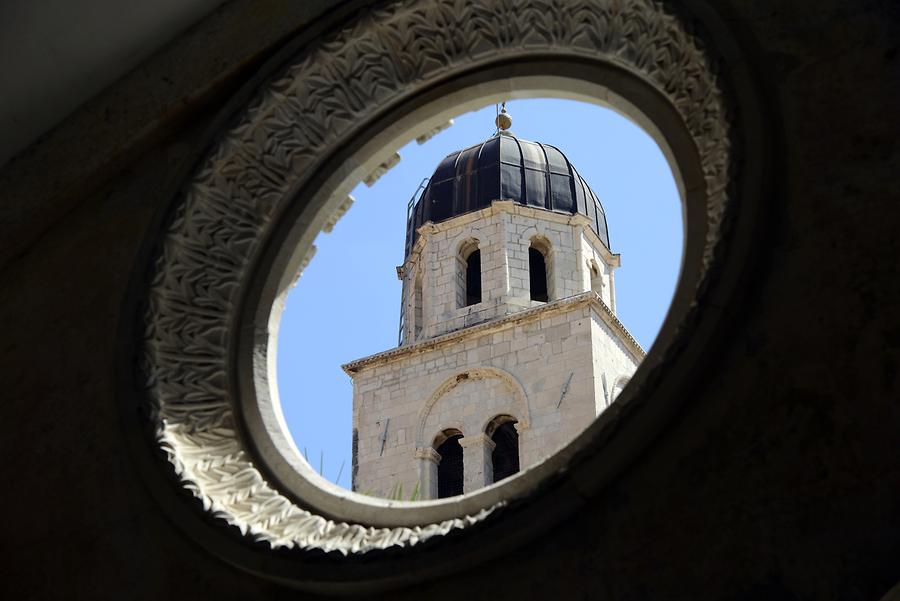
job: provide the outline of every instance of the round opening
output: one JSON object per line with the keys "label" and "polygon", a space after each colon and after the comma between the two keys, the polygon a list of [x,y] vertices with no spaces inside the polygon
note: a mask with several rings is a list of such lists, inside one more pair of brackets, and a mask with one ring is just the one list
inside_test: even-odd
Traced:
{"label": "round opening", "polygon": [[[125,337],[142,343],[137,369],[123,368],[141,388],[141,411],[152,433],[151,451],[166,462],[138,461],[153,491],[190,535],[234,566],[309,589],[348,591],[368,582],[388,586],[440,575],[534,539],[598,495],[640,457],[689,400],[704,358],[721,347],[729,303],[743,287],[761,202],[735,203],[736,198],[766,199],[769,130],[748,73],[706,53],[724,40],[734,61],[740,60],[725,27],[707,15],[713,38],[699,40],[693,17],[689,28],[658,3],[597,4],[572,17],[570,6],[553,4],[534,9],[551,28],[521,28],[521,6],[501,3],[455,5],[427,2],[386,4],[375,13],[363,11],[310,44],[300,40],[267,68],[231,107],[233,119],[214,141],[151,241],[156,244],[147,284],[140,285],[142,322]],[[625,115],[653,138],[670,166],[682,201],[683,245],[681,268],[670,308],[653,345],[631,377],[605,382],[614,401],[580,435],[545,460],[472,492],[417,503],[348,492],[317,474],[317,458],[304,459],[286,426],[276,384],[277,338],[284,300],[321,230],[332,221],[354,186],[385,166],[400,147],[457,116],[493,103],[547,97],[589,102]],[[449,376],[429,397],[428,406],[439,406],[441,397],[482,381],[509,392],[518,404],[495,407],[472,432],[453,423],[430,424],[415,449],[423,468],[440,458],[432,433],[460,431],[464,479],[479,470],[465,468],[472,450],[510,449],[538,423],[527,413],[529,391],[503,368],[480,365]],[[522,312],[535,315],[568,296],[556,270],[557,246],[547,231],[521,232],[521,263],[546,275],[546,290],[522,276]],[[472,232],[451,249],[448,275],[468,284],[467,271],[497,264],[483,233]],[[466,315],[494,306],[493,287],[473,279],[453,300],[449,312],[461,312],[464,328]],[[416,277],[404,248],[408,293],[406,342],[430,336],[427,301],[422,303],[422,327],[417,329]],[[587,295],[603,297],[604,265],[583,260],[578,266]],[[410,257],[441,226],[421,222],[419,241],[411,240]],[[525,211],[513,198],[493,203],[490,210],[510,214]],[[726,74],[740,84],[732,99],[716,74]],[[499,460],[489,466],[503,476],[516,462]],[[611,220],[613,251],[619,224]]]}
{"label": "round opening", "polygon": [[[555,65],[554,75],[546,75],[547,62],[519,66],[515,78],[492,69],[439,86],[360,131],[342,154],[334,156],[305,197],[296,199],[281,218],[262,261],[241,331],[246,333],[238,354],[245,368],[239,371],[244,424],[263,468],[296,503],[337,520],[384,526],[415,526],[477,513],[533,491],[546,475],[557,472],[604,424],[603,414],[570,442],[556,441],[550,457],[521,457],[522,471],[493,484],[483,473],[484,485],[462,495],[445,498],[423,492],[426,484],[436,491],[438,483],[420,474],[416,499],[427,496],[430,500],[412,502],[393,485],[379,491],[380,497],[351,492],[318,473],[325,472],[325,455],[293,443],[275,381],[277,339],[286,299],[298,273],[308,266],[314,240],[324,227],[331,227],[357,183],[393,164],[393,156],[405,143],[435,130],[456,116],[505,100],[513,107],[523,99],[551,97],[590,103],[592,111],[611,109],[639,127],[655,142],[671,173],[681,204],[683,248],[679,280],[652,349],[626,377],[638,385],[672,339],[693,298],[700,275],[707,228],[705,186],[696,149],[674,109],[645,85],[611,68]],[[454,377],[495,382],[529,411],[529,392],[504,369],[482,364],[463,366]],[[605,265],[581,253],[579,270],[587,291],[599,298],[616,318],[609,297],[603,302]],[[600,412],[624,388],[622,372],[593,378],[602,393],[602,402],[595,395],[593,411]],[[525,242],[525,263],[529,261],[531,247],[543,258],[546,278],[558,286],[561,279],[550,277],[557,252],[548,248],[540,231]],[[539,312],[546,305],[570,300],[569,290],[551,284],[537,297],[526,298],[525,310]],[[431,461],[422,455],[435,431],[420,428],[416,435],[429,437],[429,441],[414,440],[421,470]],[[483,450],[495,443],[481,431],[478,436],[464,435],[459,444],[480,444]],[[384,446],[397,439],[386,414],[380,424]],[[328,472],[352,479],[354,466],[343,457],[344,471],[332,461]],[[411,287],[406,315],[415,315],[415,277],[407,279]],[[576,377],[566,375],[558,395],[562,404]],[[520,434],[532,426],[529,417],[515,416]],[[621,222],[608,216],[613,242]],[[452,336],[455,331],[432,330],[422,335]],[[571,161],[579,171],[593,161]],[[472,309],[465,294],[459,310]],[[463,316],[463,329],[483,326],[482,322],[466,324]],[[606,86],[615,80],[620,96]],[[461,240],[457,252],[467,248],[468,240]],[[334,399],[310,399],[317,403],[333,403]],[[677,263],[678,250],[670,250],[670,257]],[[399,247],[401,242],[390,238],[387,243]],[[407,328],[407,336],[416,337],[416,330]],[[471,253],[459,264],[469,266]],[[369,435],[367,453],[375,439]],[[426,424],[432,429],[446,424]],[[480,294],[487,294],[483,280]],[[627,403],[628,390],[620,398]],[[343,294],[329,289],[325,294]],[[529,68],[543,73],[529,74]],[[590,321],[590,307],[584,309]]]}

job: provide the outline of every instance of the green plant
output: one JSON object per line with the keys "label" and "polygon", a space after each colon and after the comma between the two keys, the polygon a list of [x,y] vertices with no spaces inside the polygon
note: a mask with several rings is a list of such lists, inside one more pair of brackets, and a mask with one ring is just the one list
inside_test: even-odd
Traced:
{"label": "green plant", "polygon": [[[376,494],[371,490],[362,491],[361,494],[368,496],[380,498],[386,498],[393,501],[403,501],[403,488],[402,483],[397,482],[391,487],[389,495],[384,496]],[[419,500],[420,491],[418,482],[417,481],[408,499],[404,499],[410,501],[415,501]]]}

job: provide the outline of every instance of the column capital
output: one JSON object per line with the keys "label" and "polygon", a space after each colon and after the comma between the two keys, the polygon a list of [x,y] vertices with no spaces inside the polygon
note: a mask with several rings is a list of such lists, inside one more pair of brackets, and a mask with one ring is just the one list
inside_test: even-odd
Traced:
{"label": "column capital", "polygon": [[439,464],[441,460],[441,455],[434,449],[430,447],[425,448],[417,448],[415,452],[415,458],[429,461],[435,464]]}
{"label": "column capital", "polygon": [[468,448],[477,445],[482,445],[493,451],[497,444],[488,436],[484,432],[471,436],[464,436],[457,442],[464,448]]}

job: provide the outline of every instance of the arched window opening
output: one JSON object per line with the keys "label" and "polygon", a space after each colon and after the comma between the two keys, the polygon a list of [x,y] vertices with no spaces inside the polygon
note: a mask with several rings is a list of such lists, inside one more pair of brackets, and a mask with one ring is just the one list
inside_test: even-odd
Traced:
{"label": "arched window opening", "polygon": [[443,432],[435,442],[435,449],[440,456],[440,461],[437,468],[438,478],[438,498],[445,498],[463,494],[463,450],[459,441],[462,437],[462,433],[455,430]]}
{"label": "arched window opening", "polygon": [[537,241],[533,241],[529,249],[530,296],[531,300],[542,302],[547,302],[549,298],[548,274],[547,263],[547,253],[548,249],[541,248],[541,245]]}
{"label": "arched window opening", "polygon": [[602,297],[603,279],[600,270],[595,261],[590,261],[591,285],[591,290]]}
{"label": "arched window opening", "polygon": [[518,432],[515,427],[516,420],[509,416],[502,416],[494,419],[488,427],[487,432],[495,446],[491,456],[493,471],[493,482],[498,482],[518,472],[520,468],[519,459]]}
{"label": "arched window opening", "polygon": [[473,305],[482,302],[481,258],[478,239],[471,238],[460,245],[457,257],[457,284],[456,288],[457,306],[461,308]]}
{"label": "arched window opening", "polygon": [[468,254],[465,260],[465,280],[464,284],[465,288],[464,296],[465,302],[464,306],[469,306],[482,302],[481,269],[480,249],[476,248]]}
{"label": "arched window opening", "polygon": [[621,393],[629,382],[630,378],[626,376],[621,376],[615,381],[610,399],[610,402],[614,401]]}

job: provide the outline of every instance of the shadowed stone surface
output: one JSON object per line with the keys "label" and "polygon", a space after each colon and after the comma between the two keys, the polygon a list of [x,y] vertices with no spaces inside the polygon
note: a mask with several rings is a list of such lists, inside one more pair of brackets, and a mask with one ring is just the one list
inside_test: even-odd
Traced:
{"label": "shadowed stone surface", "polygon": [[[762,80],[781,154],[771,218],[756,249],[765,256],[743,303],[728,307],[732,345],[710,360],[683,414],[622,477],[551,534],[497,560],[381,597],[390,599],[455,598],[462,589],[471,599],[496,598],[496,575],[502,572],[506,598],[634,599],[877,599],[900,580],[900,455],[897,451],[900,345],[900,246],[897,202],[900,197],[898,10],[889,2],[777,1],[715,3],[715,8],[751,51],[744,64]],[[120,137],[120,132],[143,127],[146,115],[131,111],[106,130],[101,106],[125,108],[154,85],[127,78],[84,107],[75,119],[102,132],[86,146],[71,141],[69,121],[2,171],[4,219],[0,223],[0,381],[3,393],[0,483],[8,522],[1,549],[6,559],[5,596],[23,599],[295,599],[315,596],[286,589],[222,563],[173,524],[137,474],[121,424],[116,376],[117,338],[129,280],[156,212],[167,203],[211,117],[250,74],[251,58],[224,62],[220,48],[252,39],[257,60],[275,48],[288,32],[302,32],[313,12],[298,17],[286,3],[267,2],[264,22],[243,18],[238,1],[206,30],[201,27],[140,68],[154,77],[178,77],[184,94],[160,103],[160,111],[173,119],[150,123],[147,134]],[[714,9],[692,1],[697,12]],[[178,76],[196,67],[186,82]],[[115,155],[98,162],[95,153]]]}

